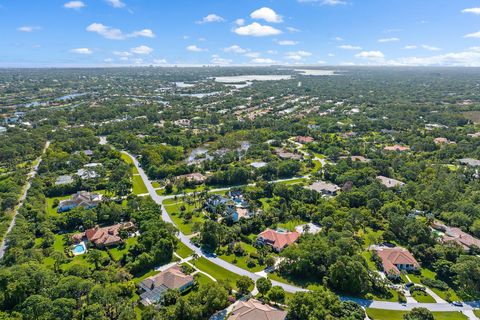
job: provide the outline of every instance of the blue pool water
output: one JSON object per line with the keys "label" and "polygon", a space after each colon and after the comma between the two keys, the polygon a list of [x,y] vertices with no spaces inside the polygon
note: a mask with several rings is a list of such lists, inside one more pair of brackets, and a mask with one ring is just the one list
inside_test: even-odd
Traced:
{"label": "blue pool water", "polygon": [[83,245],[79,244],[75,246],[73,250],[74,253],[79,254],[85,253],[85,249]]}

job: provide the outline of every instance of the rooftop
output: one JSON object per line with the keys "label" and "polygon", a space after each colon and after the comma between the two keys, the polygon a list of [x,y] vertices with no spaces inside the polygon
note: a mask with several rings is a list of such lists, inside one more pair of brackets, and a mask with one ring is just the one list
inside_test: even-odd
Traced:
{"label": "rooftop", "polygon": [[226,320],[282,320],[286,319],[287,311],[282,310],[278,309],[254,299],[251,299],[247,301],[239,301],[232,311],[230,315]]}

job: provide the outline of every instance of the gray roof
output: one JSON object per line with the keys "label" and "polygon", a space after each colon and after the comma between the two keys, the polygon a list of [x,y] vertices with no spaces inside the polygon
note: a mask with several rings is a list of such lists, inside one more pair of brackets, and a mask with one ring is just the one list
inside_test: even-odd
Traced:
{"label": "gray roof", "polygon": [[55,185],[60,185],[69,184],[74,182],[74,180],[71,175],[61,175],[63,176],[59,176],[56,180]]}
{"label": "gray roof", "polygon": [[319,181],[314,183],[309,186],[305,187],[305,188],[316,191],[320,193],[327,191],[332,193],[337,191],[340,190],[340,187],[334,184],[322,181]]}
{"label": "gray roof", "polygon": [[385,186],[388,188],[400,187],[404,185],[405,183],[401,181],[383,176],[377,176],[376,178]]}
{"label": "gray roof", "polygon": [[480,160],[475,159],[471,158],[463,158],[458,161],[462,164],[477,167],[475,166],[480,166]]}

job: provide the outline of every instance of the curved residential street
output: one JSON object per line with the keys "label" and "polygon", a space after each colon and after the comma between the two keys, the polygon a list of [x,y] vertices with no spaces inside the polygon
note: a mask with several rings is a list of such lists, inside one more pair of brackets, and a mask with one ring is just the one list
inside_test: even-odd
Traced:
{"label": "curved residential street", "polygon": [[42,160],[42,156],[50,145],[50,141],[47,141],[45,145],[41,155],[36,159],[36,163],[28,174],[27,181],[23,188],[23,192],[19,200],[19,202],[15,208],[13,213],[13,217],[5,234],[0,245],[0,261],[3,257],[6,249],[8,245],[7,240],[8,235],[12,230],[15,225],[16,221],[16,217],[18,214],[19,209],[23,206],[24,201],[31,186],[31,182],[35,176],[38,170],[40,164]]}
{"label": "curved residential street", "polygon": [[[397,302],[375,301],[349,297],[342,296],[341,299],[355,302],[366,308],[407,311],[417,307],[424,307],[431,311],[443,312],[448,311],[458,311],[463,313],[470,319],[478,319],[473,313],[472,309],[480,307],[480,302],[464,303],[462,307],[456,307],[448,303],[412,303],[402,304]],[[200,248],[191,243],[190,238],[179,231],[177,236],[181,242],[191,249],[199,256],[205,257],[211,262],[236,274],[249,277],[255,281],[261,276],[227,262],[217,257],[205,256]],[[175,195],[167,196],[159,196],[149,179],[135,157],[127,152],[121,151],[130,156],[148,190],[150,196],[157,204],[161,205],[162,215],[162,219],[167,222],[174,224],[167,212],[165,208],[162,204],[164,200],[175,197]],[[272,285],[282,287],[286,292],[293,293],[300,291],[307,291],[306,289],[292,285],[272,280]],[[231,188],[222,188],[221,190],[227,190]],[[280,180],[276,182],[285,181],[286,180]]]}

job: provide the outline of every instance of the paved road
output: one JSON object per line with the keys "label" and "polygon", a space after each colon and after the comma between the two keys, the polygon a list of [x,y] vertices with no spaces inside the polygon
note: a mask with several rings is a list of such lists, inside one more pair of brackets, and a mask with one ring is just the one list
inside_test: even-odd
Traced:
{"label": "paved road", "polygon": [[[363,307],[368,308],[408,311],[416,307],[423,307],[433,311],[450,311],[469,312],[475,308],[480,308],[480,302],[474,302],[465,304],[461,307],[456,307],[447,303],[413,303],[401,304],[397,302],[377,301],[341,296],[341,299],[345,301],[352,301],[356,302]],[[199,256],[203,256],[213,263],[239,275],[247,276],[255,281],[262,276],[251,272],[237,266],[215,257],[205,256],[200,248],[194,245],[187,236],[180,232],[178,232],[177,236],[181,242],[191,249]],[[148,177],[140,166],[136,158],[123,150],[122,152],[130,156],[145,184],[151,197],[157,204],[161,205],[162,215],[162,219],[167,222],[174,224],[167,212],[165,208],[162,204],[164,200],[176,196],[159,196]],[[293,293],[301,291],[307,291],[306,289],[276,281],[272,281],[272,285],[282,287],[286,292]],[[229,188],[225,188],[227,191]]]}
{"label": "paved road", "polygon": [[13,229],[15,225],[17,216],[19,210],[22,206],[29,190],[31,186],[31,182],[35,176],[38,170],[40,164],[42,160],[42,157],[46,150],[50,146],[50,141],[47,141],[40,157],[36,159],[36,163],[28,174],[27,178],[27,182],[23,188],[23,192],[20,198],[17,206],[15,207],[14,212],[13,219],[12,219],[0,245],[0,260],[2,259],[5,253],[6,249],[8,245],[7,240],[9,234]]}

